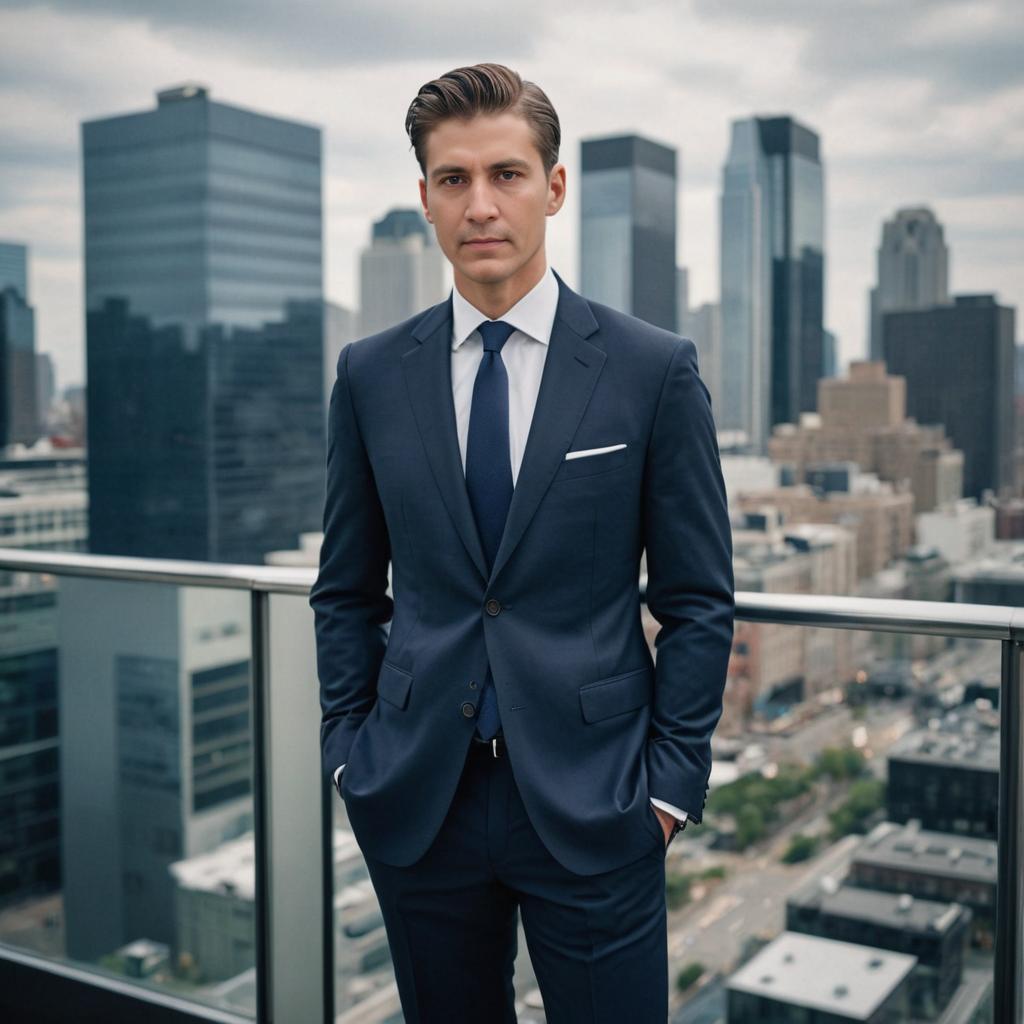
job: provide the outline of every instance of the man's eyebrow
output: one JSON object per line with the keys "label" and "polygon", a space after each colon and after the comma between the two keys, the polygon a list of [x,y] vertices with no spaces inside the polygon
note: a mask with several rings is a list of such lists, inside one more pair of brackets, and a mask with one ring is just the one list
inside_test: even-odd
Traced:
{"label": "man's eyebrow", "polygon": [[[493,171],[510,168],[529,170],[530,164],[524,160],[516,158],[510,158],[493,163],[489,166],[488,170]],[[440,176],[444,176],[452,174],[462,174],[467,173],[465,168],[455,165],[443,165],[432,171],[432,177],[436,178]]]}

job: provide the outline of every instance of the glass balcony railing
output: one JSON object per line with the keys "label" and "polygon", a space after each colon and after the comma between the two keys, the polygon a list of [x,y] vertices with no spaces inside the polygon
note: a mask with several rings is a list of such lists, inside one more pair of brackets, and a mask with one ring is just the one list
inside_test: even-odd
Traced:
{"label": "glass balcony railing", "polygon": [[[321,775],[313,614],[307,599],[316,571],[0,549],[0,1020],[371,1022],[402,1020],[383,922],[342,802]],[[1024,619],[1013,607],[740,592],[736,641],[704,822],[675,840],[666,860],[673,1021],[808,1020],[806,1000],[833,1001],[835,1019],[1022,1022],[1022,650]],[[545,1021],[522,934],[516,980],[519,1021]],[[827,963],[815,972],[813,993],[804,967]]]}

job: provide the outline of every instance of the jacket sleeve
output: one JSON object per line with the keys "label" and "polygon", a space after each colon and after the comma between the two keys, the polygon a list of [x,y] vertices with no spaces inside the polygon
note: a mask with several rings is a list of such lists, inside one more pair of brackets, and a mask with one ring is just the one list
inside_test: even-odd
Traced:
{"label": "jacket sleeve", "polygon": [[720,717],[733,633],[734,589],[731,528],[709,393],[698,373],[696,347],[690,339],[681,339],[669,362],[658,403],[646,459],[644,486],[644,532],[647,571],[646,604],[660,627],[655,639],[655,690],[651,729],[646,751],[650,793],[685,810],[691,823],[701,822],[711,768],[711,737]]}
{"label": "jacket sleeve", "polygon": [[308,597],[314,613],[319,694],[322,714],[320,735],[323,773],[327,779],[347,760],[353,737],[376,700],[376,683],[387,640],[385,625],[392,617],[393,601],[387,594],[387,572],[391,554],[385,519],[353,406],[349,371],[351,344],[342,348],[329,405],[325,500],[319,572]]}

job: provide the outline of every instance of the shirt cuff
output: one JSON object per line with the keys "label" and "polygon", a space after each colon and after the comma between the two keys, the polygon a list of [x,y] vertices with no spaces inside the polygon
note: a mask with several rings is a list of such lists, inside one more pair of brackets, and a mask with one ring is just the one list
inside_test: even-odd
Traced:
{"label": "shirt cuff", "polygon": [[343,764],[337,768],[334,774],[334,783],[336,788],[338,785],[338,780],[342,769],[346,766]]}
{"label": "shirt cuff", "polygon": [[689,814],[685,811],[665,801],[651,797],[651,803],[670,813],[678,820],[685,822]]}

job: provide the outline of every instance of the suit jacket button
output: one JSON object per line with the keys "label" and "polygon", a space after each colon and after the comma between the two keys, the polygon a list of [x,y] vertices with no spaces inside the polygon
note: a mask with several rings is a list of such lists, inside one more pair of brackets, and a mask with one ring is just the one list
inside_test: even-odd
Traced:
{"label": "suit jacket button", "polygon": [[487,613],[493,616],[498,614],[501,609],[501,604],[497,599],[492,598],[487,601],[485,606]]}
{"label": "suit jacket button", "polygon": [[472,702],[467,701],[462,704],[462,712],[465,717],[469,718],[474,717],[476,708]]}

